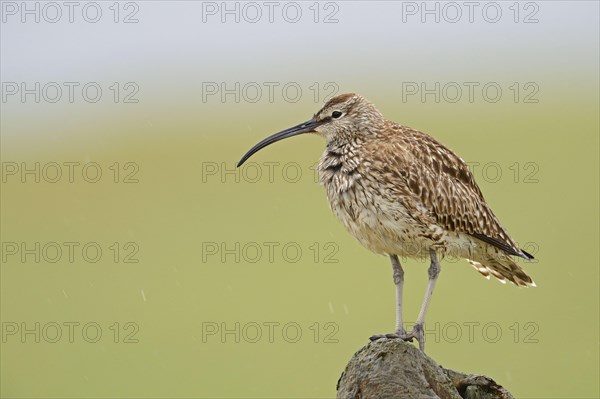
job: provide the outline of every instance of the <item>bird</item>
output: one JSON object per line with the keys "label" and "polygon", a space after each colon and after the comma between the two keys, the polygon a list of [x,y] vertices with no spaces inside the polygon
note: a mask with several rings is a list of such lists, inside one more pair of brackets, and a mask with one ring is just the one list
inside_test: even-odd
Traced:
{"label": "bird", "polygon": [[[346,93],[333,97],[309,120],[269,136],[252,147],[237,163],[238,167],[259,150],[283,139],[306,133],[317,134],[325,139],[326,146],[317,166],[319,181],[324,187],[331,210],[355,239],[373,253],[389,257],[396,291],[396,324],[394,333],[372,335],[369,340],[392,339],[417,340],[420,350],[424,352],[425,344],[424,329],[425,317],[441,268],[439,259],[448,256],[466,259],[476,270],[488,279],[492,276],[505,284],[507,280],[518,286],[535,286],[534,280],[512,259],[517,256],[529,260],[535,257],[519,247],[509,235],[485,200],[471,170],[462,158],[428,134],[386,119],[374,105],[358,93]],[[402,304],[404,280],[404,271],[399,258],[429,259],[428,283],[420,311],[411,332],[404,329]]]}

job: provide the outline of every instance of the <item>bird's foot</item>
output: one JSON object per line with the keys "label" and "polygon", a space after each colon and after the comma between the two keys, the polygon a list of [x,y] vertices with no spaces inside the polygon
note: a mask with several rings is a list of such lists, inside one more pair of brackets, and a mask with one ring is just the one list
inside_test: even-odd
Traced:
{"label": "bird's foot", "polygon": [[413,337],[412,334],[408,334],[404,329],[402,329],[395,332],[396,333],[380,334],[374,335],[369,338],[373,342],[378,340],[387,338],[388,339],[401,339],[405,341],[412,341]]}
{"label": "bird's foot", "polygon": [[425,342],[424,337],[424,331],[423,324],[415,324],[410,334],[409,335],[413,337],[418,341],[419,344],[419,348],[423,353],[424,351]]}
{"label": "bird's foot", "polygon": [[424,345],[425,347],[423,324],[415,324],[411,332],[407,333],[404,329],[398,331],[394,333],[373,335],[369,338],[372,342],[382,339],[401,339],[405,341],[412,341],[414,337],[418,341],[420,350],[424,352]]}

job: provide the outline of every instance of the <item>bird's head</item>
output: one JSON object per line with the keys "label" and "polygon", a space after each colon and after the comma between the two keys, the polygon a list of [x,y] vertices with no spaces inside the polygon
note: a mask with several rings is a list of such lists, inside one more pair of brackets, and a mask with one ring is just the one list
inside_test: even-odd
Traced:
{"label": "bird's head", "polygon": [[333,142],[342,143],[351,140],[357,136],[367,136],[375,133],[384,121],[382,114],[368,101],[358,94],[352,93],[345,93],[337,96],[328,101],[312,118],[307,121],[272,135],[259,142],[242,157],[237,166],[241,166],[248,158],[261,149],[271,144],[286,138],[305,133],[315,133],[325,138],[328,144]]}

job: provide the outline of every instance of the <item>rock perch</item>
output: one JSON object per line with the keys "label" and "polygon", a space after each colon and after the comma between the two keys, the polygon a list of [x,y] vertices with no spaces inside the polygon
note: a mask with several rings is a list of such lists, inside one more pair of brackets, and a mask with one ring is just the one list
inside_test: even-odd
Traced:
{"label": "rock perch", "polygon": [[414,346],[399,339],[384,339],[370,343],[355,353],[342,374],[337,384],[337,398],[342,399],[463,399],[514,399],[511,394],[489,377],[478,375],[469,375],[444,368]]}

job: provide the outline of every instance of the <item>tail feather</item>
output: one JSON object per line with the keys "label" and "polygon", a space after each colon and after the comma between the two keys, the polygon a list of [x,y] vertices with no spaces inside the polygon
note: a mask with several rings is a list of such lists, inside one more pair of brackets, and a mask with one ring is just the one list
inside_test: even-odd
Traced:
{"label": "tail feather", "polygon": [[506,283],[506,280],[510,281],[516,285],[527,287],[536,285],[529,275],[508,256],[499,258],[488,256],[484,259],[480,259],[476,261],[467,258],[468,261],[476,270],[489,279],[490,275],[496,277],[501,283]]}

